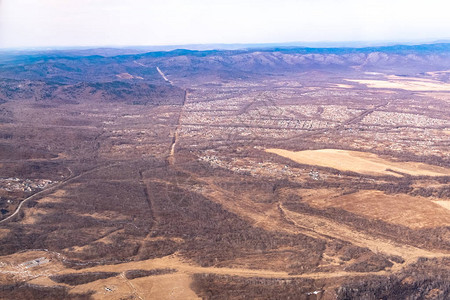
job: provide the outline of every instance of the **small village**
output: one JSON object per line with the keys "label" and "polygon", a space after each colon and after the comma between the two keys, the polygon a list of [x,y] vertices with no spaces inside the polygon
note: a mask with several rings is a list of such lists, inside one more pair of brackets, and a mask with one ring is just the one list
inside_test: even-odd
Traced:
{"label": "small village", "polygon": [[44,189],[48,186],[53,184],[57,182],[51,180],[45,179],[23,179],[15,177],[8,178],[0,178],[0,189],[9,192],[21,192],[32,193]]}

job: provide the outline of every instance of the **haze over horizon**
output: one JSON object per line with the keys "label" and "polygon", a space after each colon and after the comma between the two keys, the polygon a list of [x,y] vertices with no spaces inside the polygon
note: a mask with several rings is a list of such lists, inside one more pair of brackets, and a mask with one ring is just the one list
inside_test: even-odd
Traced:
{"label": "haze over horizon", "polygon": [[381,41],[395,41],[440,40],[449,38],[450,26],[447,16],[450,6],[447,2],[442,0],[420,1],[367,1],[345,0],[341,1],[323,0],[316,1],[304,0],[263,1],[247,0],[212,1],[192,0],[187,4],[180,0],[153,1],[131,0],[126,2],[115,0],[90,0],[68,1],[46,0],[0,0],[0,48],[38,47],[115,46],[209,44],[306,42]]}

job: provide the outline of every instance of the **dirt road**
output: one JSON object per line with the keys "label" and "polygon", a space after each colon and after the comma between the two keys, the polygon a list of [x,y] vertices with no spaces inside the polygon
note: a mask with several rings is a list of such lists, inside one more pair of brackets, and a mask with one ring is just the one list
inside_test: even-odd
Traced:
{"label": "dirt road", "polygon": [[113,164],[112,164],[105,166],[98,166],[73,177],[69,177],[69,178],[61,182],[46,189],[36,193],[22,200],[16,209],[13,214],[12,214],[6,218],[0,221],[0,224],[4,223],[13,218],[19,213],[25,203],[31,200],[47,194],[58,189],[67,184],[88,174],[92,173],[101,169],[108,168],[117,165],[117,163]]}
{"label": "dirt road", "polygon": [[170,147],[168,159],[167,159],[170,165],[173,165],[175,162],[175,148],[178,140],[179,134],[179,132],[181,128],[181,121],[184,108],[185,104],[187,100],[188,94],[187,90],[184,91],[184,96],[182,104],[177,120],[176,127],[173,133],[172,141]]}

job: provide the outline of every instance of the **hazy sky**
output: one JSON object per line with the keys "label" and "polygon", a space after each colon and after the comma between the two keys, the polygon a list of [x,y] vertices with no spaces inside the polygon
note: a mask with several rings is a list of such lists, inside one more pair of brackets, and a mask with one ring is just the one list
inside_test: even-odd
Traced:
{"label": "hazy sky", "polygon": [[17,47],[132,45],[159,45],[217,43],[256,43],[302,41],[362,41],[385,40],[396,41],[450,39],[450,0],[444,0],[282,0],[99,0],[0,0],[0,48]]}

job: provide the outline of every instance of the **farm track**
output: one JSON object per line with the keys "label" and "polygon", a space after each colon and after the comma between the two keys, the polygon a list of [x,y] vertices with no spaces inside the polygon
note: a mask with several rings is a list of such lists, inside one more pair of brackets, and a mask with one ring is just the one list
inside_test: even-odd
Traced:
{"label": "farm track", "polygon": [[126,278],[124,273],[121,273],[120,276],[130,289],[133,295],[134,295],[141,300],[145,300],[140,295],[133,284]]}

